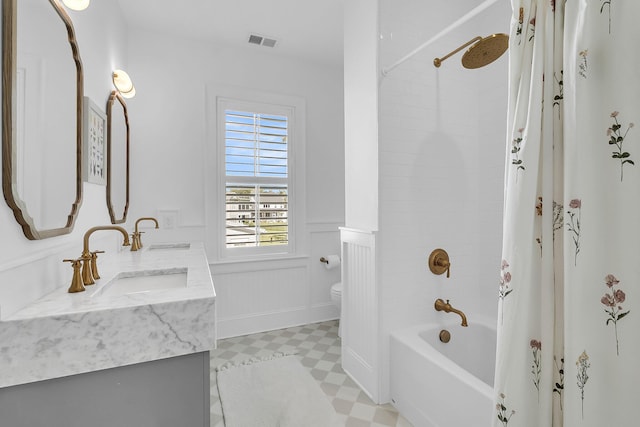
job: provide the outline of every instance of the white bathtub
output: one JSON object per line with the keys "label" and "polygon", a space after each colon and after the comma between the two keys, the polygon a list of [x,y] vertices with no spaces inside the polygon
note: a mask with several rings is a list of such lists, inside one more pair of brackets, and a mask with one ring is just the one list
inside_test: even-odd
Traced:
{"label": "white bathtub", "polygon": [[[468,327],[462,327],[453,321],[444,325],[434,324],[418,325],[391,333],[390,352],[390,390],[393,405],[416,427],[480,427],[489,426],[494,415],[493,398],[493,383],[495,359],[496,337],[495,321],[474,318],[470,318]],[[439,341],[439,334],[442,329],[448,330],[451,335],[450,342],[445,344]]]}

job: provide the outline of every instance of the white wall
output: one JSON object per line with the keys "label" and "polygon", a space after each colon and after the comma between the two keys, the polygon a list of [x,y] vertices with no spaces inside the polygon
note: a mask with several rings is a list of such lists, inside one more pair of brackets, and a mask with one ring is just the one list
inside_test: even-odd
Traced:
{"label": "white wall", "polygon": [[378,16],[377,1],[363,0],[345,1],[344,22],[344,95],[345,123],[345,158],[346,226],[352,228],[373,231],[378,229],[378,88],[377,80],[378,48],[377,44]]}
{"label": "white wall", "polygon": [[[379,183],[378,282],[380,297],[381,334],[382,401],[388,400],[388,342],[391,331],[407,326],[434,321],[456,314],[436,313],[432,305],[437,298],[450,299],[453,306],[463,310],[471,323],[478,316],[497,317],[497,285],[501,248],[502,180],[504,170],[505,124],[507,102],[507,54],[486,68],[466,71],[460,64],[461,53],[447,60],[437,70],[433,65],[433,58],[442,56],[476,36],[508,31],[510,8],[507,0],[502,0],[482,14],[442,38],[382,78],[379,87]],[[380,67],[387,67],[472,9],[478,2],[427,2],[416,0],[380,0]],[[451,278],[432,275],[427,266],[428,255],[436,248],[445,248],[451,257]]]}
{"label": "white wall", "polygon": [[[28,241],[23,234],[11,211],[5,203],[0,204],[0,318],[5,318],[30,301],[57,287],[69,285],[72,271],[68,263],[62,263],[63,258],[78,257],[82,250],[82,236],[85,230],[91,226],[109,224],[109,218],[106,205],[105,186],[83,184],[83,202],[72,234],[38,241]],[[120,9],[115,2],[93,2],[90,8],[81,12],[69,11],[75,28],[84,70],[84,93],[105,110],[108,97],[112,89],[111,71],[117,64],[126,68],[126,30]],[[95,236],[96,248],[112,251],[117,249],[117,236],[106,233],[105,237]]]}
{"label": "white wall", "polygon": [[[248,45],[246,49],[229,49],[201,41],[158,34],[142,30],[129,30],[129,72],[136,86],[137,96],[128,103],[132,129],[131,161],[135,172],[132,179],[130,216],[134,218],[156,214],[158,210],[179,210],[176,229],[150,230],[144,235],[145,241],[164,240],[205,240],[218,298],[218,335],[222,337],[334,318],[338,315],[330,301],[329,287],[339,279],[339,271],[323,269],[319,261],[321,256],[340,252],[338,227],[344,224],[344,134],[342,69],[280,56],[275,52]],[[305,174],[306,190],[299,194],[306,199],[306,220],[302,230],[304,243],[293,259],[252,262],[222,263],[215,251],[217,235],[214,221],[216,164],[215,153],[215,135],[210,131],[216,117],[206,107],[215,87],[233,87],[301,98],[306,102],[306,163],[302,169]]]}

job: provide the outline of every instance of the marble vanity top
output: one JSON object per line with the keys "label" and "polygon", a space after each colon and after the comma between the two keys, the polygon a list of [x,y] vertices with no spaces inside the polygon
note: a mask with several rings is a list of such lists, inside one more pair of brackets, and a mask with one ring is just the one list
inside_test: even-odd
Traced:
{"label": "marble vanity top", "polygon": [[[83,292],[72,294],[67,292],[68,284],[46,295],[0,322],[0,387],[15,385],[209,350],[215,347],[215,291],[203,245],[199,242],[186,245],[158,245],[156,251],[151,245],[133,253],[126,248],[118,254],[101,254],[98,260],[98,268],[101,278]],[[112,282],[119,277],[186,273],[186,284],[177,287],[125,294],[105,292]]]}

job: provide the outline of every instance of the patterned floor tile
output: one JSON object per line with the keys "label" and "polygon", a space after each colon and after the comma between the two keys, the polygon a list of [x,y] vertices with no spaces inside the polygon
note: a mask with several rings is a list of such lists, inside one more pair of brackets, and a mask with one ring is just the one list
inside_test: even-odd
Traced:
{"label": "patterned floor tile", "polygon": [[219,340],[217,349],[211,352],[211,427],[225,427],[216,381],[216,367],[228,362],[237,362],[253,357],[266,357],[276,352],[295,353],[303,365],[316,380],[338,414],[345,427],[411,427],[410,423],[405,419],[390,405],[376,405],[341,368],[341,343],[337,335],[338,327],[337,321],[325,322]]}

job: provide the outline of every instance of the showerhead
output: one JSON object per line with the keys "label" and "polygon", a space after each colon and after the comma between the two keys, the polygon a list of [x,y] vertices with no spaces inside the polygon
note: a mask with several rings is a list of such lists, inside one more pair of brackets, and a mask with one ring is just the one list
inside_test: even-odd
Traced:
{"label": "showerhead", "polygon": [[482,67],[491,63],[499,58],[508,48],[508,43],[509,37],[505,34],[493,34],[484,38],[473,45],[464,53],[461,61],[463,66],[468,69],[473,69]]}
{"label": "showerhead", "polygon": [[462,65],[468,69],[473,69],[485,66],[499,58],[508,48],[508,35],[501,33],[490,35],[484,38],[478,36],[441,58],[434,58],[434,66],[439,67],[444,60],[468,46],[472,45],[464,54],[462,58]]}

